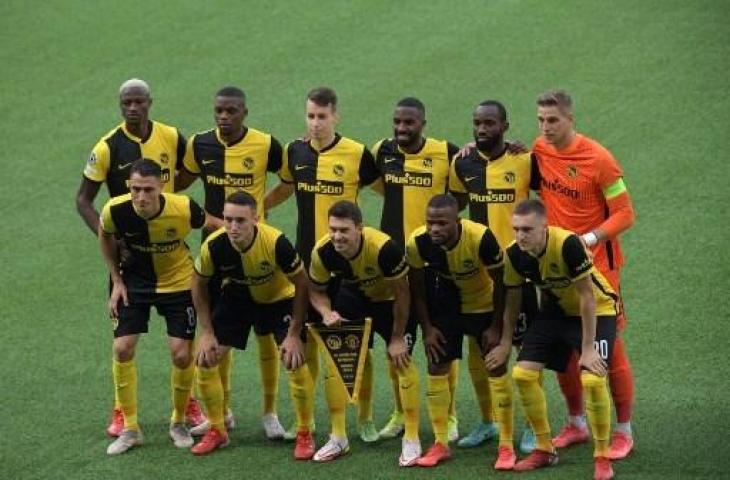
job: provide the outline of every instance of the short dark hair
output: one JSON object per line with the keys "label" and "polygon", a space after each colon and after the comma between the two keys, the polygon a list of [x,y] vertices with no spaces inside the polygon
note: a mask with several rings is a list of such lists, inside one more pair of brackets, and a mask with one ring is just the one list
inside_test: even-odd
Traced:
{"label": "short dark hair", "polygon": [[333,217],[341,219],[350,219],[357,225],[362,224],[362,213],[358,205],[350,201],[343,200],[337,202],[330,207],[328,211],[328,218]]}
{"label": "short dark hair", "polygon": [[216,97],[228,97],[240,99],[242,103],[246,103],[246,97],[245,92],[241,89],[237,87],[233,86],[225,86],[217,91]]}
{"label": "short dark hair", "polygon": [[418,99],[414,97],[405,97],[397,103],[396,107],[407,107],[414,108],[419,111],[419,112],[424,118],[426,112],[424,104]]}
{"label": "short dark hair", "polygon": [[240,190],[232,193],[227,196],[224,203],[229,203],[241,206],[249,206],[254,212],[257,208],[257,204],[255,199],[250,193]]}
{"label": "short dark hair", "polygon": [[429,200],[427,207],[436,209],[447,208],[454,208],[458,213],[459,209],[457,198],[450,194],[440,194],[436,195]]}
{"label": "short dark hair", "polygon": [[514,209],[513,214],[522,216],[527,215],[534,213],[541,217],[545,217],[547,213],[545,205],[540,199],[534,198],[530,198],[532,199],[527,199],[519,203]]}
{"label": "short dark hair", "polygon": [[503,122],[507,122],[507,112],[505,106],[500,102],[496,100],[486,100],[481,102],[478,106],[494,107],[498,110],[500,118]]}
{"label": "short dark hair", "polygon": [[557,106],[563,113],[572,112],[573,101],[569,93],[564,90],[556,89],[554,90],[549,90],[541,94],[538,98],[536,102],[538,106]]}
{"label": "short dark hair", "polygon": [[336,111],[337,103],[337,96],[335,92],[332,88],[324,86],[320,86],[313,89],[308,92],[307,96],[307,100],[311,101],[317,105],[321,107],[325,107],[331,104],[332,111]]}
{"label": "short dark hair", "polygon": [[160,165],[152,160],[146,158],[142,158],[133,162],[130,169],[130,176],[135,173],[143,177],[148,177],[153,176],[159,179],[162,175],[162,173]]}

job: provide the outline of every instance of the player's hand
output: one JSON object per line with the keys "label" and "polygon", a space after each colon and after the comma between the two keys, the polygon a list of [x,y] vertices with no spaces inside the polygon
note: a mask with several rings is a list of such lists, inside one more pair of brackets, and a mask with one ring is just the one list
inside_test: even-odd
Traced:
{"label": "player's hand", "polygon": [[476,149],[476,142],[472,141],[462,146],[460,150],[457,153],[457,157],[465,157],[470,154],[472,150]]}
{"label": "player's hand", "polygon": [[519,154],[526,153],[529,151],[523,143],[519,140],[514,140],[506,142],[505,141],[506,145],[507,151],[512,154]]}
{"label": "player's hand", "polygon": [[489,351],[485,358],[485,365],[488,370],[495,370],[503,365],[508,361],[511,349],[511,345],[505,344],[500,343],[490,350]]}
{"label": "player's hand", "polygon": [[499,344],[501,340],[501,333],[498,328],[495,327],[494,321],[492,325],[482,333],[482,347],[484,352],[488,352]]}
{"label": "player's hand", "polygon": [[585,240],[584,235],[580,235],[578,236],[584,248],[584,250],[588,258],[592,261],[594,260],[594,255],[590,246],[586,243],[586,238]]}
{"label": "player's hand", "polygon": [[446,339],[438,328],[432,326],[426,331],[424,331],[423,341],[426,354],[428,359],[431,364],[436,364],[440,363],[440,356],[446,357],[446,352],[443,346],[446,342]]}
{"label": "player's hand", "polygon": [[323,315],[322,320],[324,325],[329,327],[337,325],[341,323],[343,319],[337,311],[331,310],[327,314]]}
{"label": "player's hand", "polygon": [[215,336],[212,332],[203,332],[200,337],[197,354],[197,359],[196,361],[197,365],[204,367],[209,368],[217,364],[218,362],[219,345]]}
{"label": "player's hand", "polygon": [[112,291],[109,298],[108,303],[108,307],[109,313],[112,318],[118,318],[118,305],[121,300],[125,306],[129,306],[128,296],[126,286],[122,281],[118,281],[113,283]]}
{"label": "player's hand", "polygon": [[300,367],[305,361],[304,346],[299,336],[288,334],[281,345],[281,359],[285,367],[290,370],[294,370]]}
{"label": "player's hand", "polygon": [[594,347],[590,346],[591,347],[583,347],[579,361],[580,368],[583,367],[595,374],[601,376],[605,376],[607,373],[607,364],[598,354]]}
{"label": "player's hand", "polygon": [[393,336],[388,346],[388,354],[396,369],[400,370],[408,367],[410,360],[407,344],[402,336]]}

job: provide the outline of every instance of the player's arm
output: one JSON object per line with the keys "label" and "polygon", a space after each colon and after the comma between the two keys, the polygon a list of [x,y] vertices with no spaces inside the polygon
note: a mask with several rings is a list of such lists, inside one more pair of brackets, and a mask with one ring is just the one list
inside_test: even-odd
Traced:
{"label": "player's arm", "polygon": [[282,153],[281,166],[278,172],[280,183],[267,192],[264,198],[264,212],[271,210],[289,198],[293,194],[295,189],[294,180],[289,164],[289,150],[292,144],[288,144],[283,148]]}
{"label": "player's arm", "polygon": [[321,315],[324,325],[331,326],[338,324],[343,320],[337,311],[332,310],[331,301],[327,293],[327,287],[329,283],[331,273],[325,266],[316,248],[312,252],[309,274],[310,281],[308,286],[309,300],[314,309]]}
{"label": "player's arm", "polygon": [[[527,281],[514,267],[510,258],[509,252],[513,249],[517,249],[516,243],[507,249],[504,261],[502,271],[503,278],[501,283],[504,290],[504,302],[502,308],[502,312],[501,333],[499,343],[487,355],[485,359],[485,364],[489,370],[494,370],[505,364],[508,361],[512,345],[514,329],[519,316],[522,299],[522,285]],[[495,316],[494,321],[498,323],[499,317]]]}
{"label": "player's arm", "polygon": [[498,321],[503,316],[504,293],[504,284],[503,280],[504,272],[504,254],[495,237],[491,230],[487,228],[484,231],[479,245],[478,254],[481,262],[486,268],[492,280],[493,320],[491,325],[484,333],[482,341],[484,351],[488,351],[499,343],[501,335],[502,322]]}
{"label": "player's arm", "polygon": [[398,369],[407,367],[410,360],[407,344],[404,337],[410,309],[410,294],[407,277],[409,267],[404,250],[390,238],[380,248],[377,259],[378,265],[386,281],[390,283],[394,291],[393,316],[393,324],[391,337],[388,347],[388,353],[391,360]]}
{"label": "player's arm", "polygon": [[116,228],[111,218],[109,202],[103,209],[98,225],[98,237],[103,258],[112,282],[112,290],[108,302],[108,306],[109,312],[112,318],[118,318],[118,308],[119,300],[123,302],[126,307],[129,303],[126,286],[121,275],[119,252],[114,234],[116,232]]}
{"label": "player's arm", "polygon": [[175,177],[175,192],[178,192],[187,189],[195,180],[198,176],[188,171],[184,166],[178,170]]}
{"label": "player's arm", "polygon": [[[459,211],[464,210],[468,204],[468,194],[465,186],[457,171],[457,159],[459,156],[458,152],[450,156],[451,160],[448,181],[448,188],[450,193],[457,199]],[[456,147],[449,143],[449,152],[451,155],[451,150]]]}
{"label": "player's arm", "polygon": [[99,230],[99,213],[94,207],[94,201],[100,189],[102,183],[91,180],[84,176],[76,196],[76,207],[79,214],[91,231],[96,235]]}
{"label": "player's arm", "polygon": [[200,167],[197,163],[195,156],[195,152],[194,143],[197,135],[191,136],[186,145],[182,136],[178,131],[178,157],[179,161],[177,165],[177,171],[175,181],[175,192],[187,189],[201,173]]}
{"label": "player's arm", "polygon": [[595,311],[596,309],[596,302],[592,287],[590,276],[585,276],[574,283],[579,296],[582,331],[581,353],[579,363],[579,365],[598,375],[602,376],[606,375],[607,369],[607,364],[598,354],[594,346],[597,320]]}
{"label": "player's arm", "polygon": [[197,350],[196,364],[205,367],[210,367],[218,364],[218,352],[219,346],[212,325],[210,296],[208,286],[210,277],[215,273],[216,269],[210,250],[208,241],[201,245],[200,254],[194,264],[194,272],[191,284],[191,293],[197,317],[197,324],[200,329],[200,335]]}
{"label": "player's arm", "polygon": [[295,289],[291,317],[287,334],[281,346],[281,358],[286,368],[292,370],[297,368],[303,364],[305,360],[304,347],[301,340],[301,332],[303,327],[309,301],[307,290],[309,282],[300,257],[291,243],[282,233],[277,239],[275,245],[275,256],[278,267],[287,275],[294,285]]}

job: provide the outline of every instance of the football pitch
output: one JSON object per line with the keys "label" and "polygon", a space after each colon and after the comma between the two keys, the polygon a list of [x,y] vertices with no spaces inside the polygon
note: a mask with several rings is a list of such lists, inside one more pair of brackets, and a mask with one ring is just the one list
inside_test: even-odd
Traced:
{"label": "football pitch", "polygon": [[[105,428],[111,404],[111,326],[105,311],[107,280],[97,242],[75,212],[74,199],[86,158],[97,139],[120,122],[116,91],[125,78],[141,77],[150,83],[154,100],[151,118],[178,126],[185,135],[213,127],[212,100],[215,90],[230,83],[243,87],[248,96],[248,125],[287,141],[304,134],[304,96],[312,86],[331,85],[340,97],[341,133],[369,144],[390,134],[393,105],[404,96],[417,96],[427,105],[427,135],[461,144],[471,139],[471,111],[477,103],[490,97],[506,103],[511,127],[508,136],[530,145],[537,133],[535,98],[546,88],[565,87],[574,96],[578,130],[600,140],[621,161],[637,212],[637,224],[622,238],[628,259],[622,279],[629,322],[626,338],[636,378],[635,453],[613,467],[619,479],[718,478],[730,476],[727,442],[730,384],[727,374],[730,331],[730,250],[727,245],[730,196],[728,74],[730,70],[730,9],[725,1],[578,1],[513,0],[298,2],[29,1],[7,0],[0,3],[0,126],[3,132],[0,251],[0,300],[3,377],[0,417],[1,479],[292,478],[588,478],[592,475],[591,448],[583,445],[561,453],[560,465],[548,471],[519,475],[492,471],[497,444],[466,450],[454,448],[452,460],[434,469],[398,469],[399,440],[366,445],[357,438],[353,408],[348,420],[352,453],[332,464],[295,463],[291,445],[266,441],[260,423],[261,399],[255,340],[235,358],[232,405],[238,422],[229,448],[202,459],[174,448],[167,435],[170,404],[169,363],[163,324],[156,315],[138,348],[140,421],[147,444],[117,458],[107,458]],[[377,339],[375,421],[385,423],[393,402],[382,342]],[[457,396],[461,431],[465,435],[479,418],[465,363]],[[560,429],[565,413],[553,374],[545,375],[552,431]],[[270,222],[294,236],[295,212],[293,198],[272,213]],[[367,189],[360,198],[368,224],[379,225],[380,200]],[[324,444],[329,425],[320,380],[317,403],[317,444]],[[285,374],[281,372],[279,412],[285,427],[293,420]],[[421,435],[425,449],[433,440],[426,412],[424,376]],[[189,193],[202,202],[199,181]],[[419,343],[417,361],[425,363]],[[197,250],[197,234],[189,242]]]}

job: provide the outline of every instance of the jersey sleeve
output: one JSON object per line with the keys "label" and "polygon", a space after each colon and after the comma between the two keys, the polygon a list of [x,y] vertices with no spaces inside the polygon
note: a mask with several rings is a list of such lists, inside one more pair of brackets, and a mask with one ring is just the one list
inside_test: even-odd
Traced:
{"label": "jersey sleeve", "polygon": [[196,136],[192,135],[188,141],[187,145],[183,159],[183,168],[189,172],[195,174],[199,174],[201,171],[196,161],[195,157],[194,148],[194,144]]}
{"label": "jersey sleeve", "polygon": [[282,147],[280,143],[275,137],[271,136],[270,145],[268,154],[267,165],[267,171],[272,173],[276,173],[280,171],[282,166],[283,152]]}
{"label": "jersey sleeve", "polygon": [[100,222],[102,229],[105,233],[110,234],[116,233],[117,229],[112,217],[111,212],[111,201],[108,201],[102,209],[100,216]]}
{"label": "jersey sleeve", "polygon": [[370,151],[371,151],[376,166],[379,170],[382,169],[382,165],[381,160],[378,156],[379,151],[384,140],[380,140],[374,144]]}
{"label": "jersey sleeve", "polygon": [[187,149],[186,140],[182,133],[176,128],[177,137],[176,156],[176,170],[178,171],[182,169],[184,165],[183,166],[186,151]]}
{"label": "jersey sleeve", "polygon": [[330,282],[331,272],[327,269],[322,260],[317,248],[312,251],[309,269],[309,276],[313,283],[320,285],[326,285]]}
{"label": "jersey sleeve", "polygon": [[447,153],[449,162],[452,163],[455,159],[455,158],[459,151],[459,147],[454,144],[450,142],[447,142]]}
{"label": "jersey sleeve", "polygon": [[514,243],[507,249],[507,253],[505,256],[503,280],[506,287],[518,287],[526,283],[526,279],[518,272],[513,263],[513,254],[520,252],[512,250],[518,248],[516,244]]}
{"label": "jersey sleeve", "polygon": [[386,279],[396,279],[401,277],[407,273],[408,269],[408,263],[403,249],[396,244],[392,239],[388,239],[381,247],[378,253],[378,264]]}
{"label": "jersey sleeve", "polygon": [[205,223],[205,213],[203,209],[191,198],[189,198],[190,208],[190,224],[193,229],[197,229],[202,228]]}
{"label": "jersey sleeve", "polygon": [[501,266],[504,262],[504,255],[494,235],[490,229],[486,229],[481,239],[479,246],[479,256],[483,264],[489,269]]}
{"label": "jersey sleeve", "polygon": [[201,245],[200,254],[196,259],[194,266],[196,272],[200,275],[204,277],[211,277],[215,272],[215,265],[213,259],[211,255],[209,246],[209,242],[205,242]]}
{"label": "jersey sleeve", "polygon": [[293,183],[294,181],[289,167],[289,163],[288,159],[289,155],[289,150],[291,147],[291,143],[285,146],[282,153],[282,164],[278,174],[282,182],[287,183]]}
{"label": "jersey sleeve", "polygon": [[414,268],[425,268],[425,263],[423,259],[420,254],[417,243],[415,235],[412,235],[409,239],[406,246],[406,254],[407,260],[410,266]]}
{"label": "jersey sleeve", "polygon": [[277,239],[275,245],[275,254],[276,262],[280,269],[286,274],[290,276],[297,273],[303,269],[303,264],[297,252],[291,243],[283,233]]}
{"label": "jersey sleeve", "polygon": [[572,234],[564,240],[562,247],[562,253],[563,259],[567,266],[569,276],[573,281],[578,280],[588,275],[593,265],[592,261],[588,255],[583,244],[576,234]]}
{"label": "jersey sleeve", "polygon": [[539,191],[541,182],[541,177],[538,165],[537,155],[534,153],[530,153],[530,179],[529,186],[530,190]]}
{"label": "jersey sleeve", "polygon": [[83,174],[88,179],[95,182],[102,182],[106,181],[107,176],[110,166],[110,152],[107,144],[102,138],[94,147],[86,163]]}
{"label": "jersey sleeve", "polygon": [[360,162],[359,173],[360,185],[365,186],[369,185],[379,178],[380,174],[372,154],[366,147],[363,147],[363,151]]}
{"label": "jersey sleeve", "polygon": [[448,183],[448,187],[450,191],[457,193],[468,193],[464,185],[459,177],[457,173],[456,167],[457,163],[457,159],[454,159],[451,163],[450,167]]}
{"label": "jersey sleeve", "polygon": [[607,149],[602,148],[597,153],[597,172],[598,182],[601,188],[604,192],[622,178],[623,174],[622,170],[616,159],[613,156]]}

